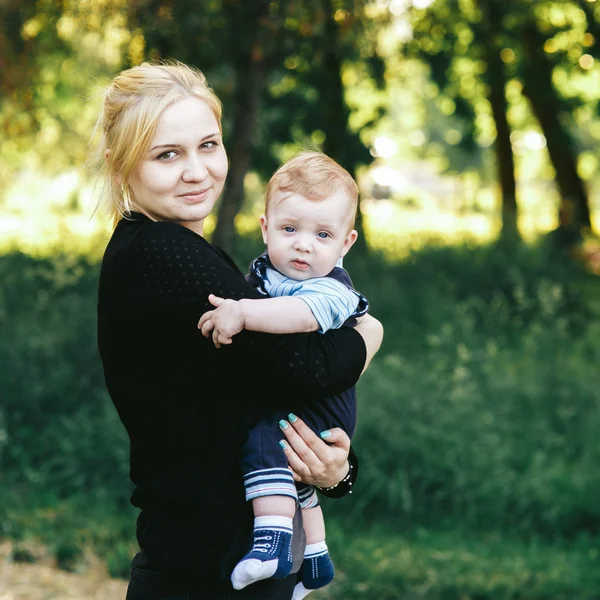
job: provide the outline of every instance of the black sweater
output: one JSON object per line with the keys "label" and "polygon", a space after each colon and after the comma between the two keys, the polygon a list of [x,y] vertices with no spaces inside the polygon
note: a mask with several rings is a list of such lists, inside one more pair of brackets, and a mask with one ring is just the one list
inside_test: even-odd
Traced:
{"label": "black sweater", "polygon": [[225,253],[179,223],[152,221],[137,213],[119,222],[104,254],[99,284],[98,339],[107,388],[130,438],[131,478],[135,487],[131,502],[141,509],[136,535],[152,569],[161,572],[190,570],[209,579],[227,579],[233,565],[244,554],[252,526],[251,506],[245,502],[240,467],[241,448],[250,425],[276,407],[297,407],[339,393],[355,384],[364,366],[366,351],[361,335],[349,327],[325,333],[278,335],[244,331],[236,336],[232,345],[218,349],[196,329],[201,314],[213,308],[207,300],[209,293],[232,299],[261,297]]}

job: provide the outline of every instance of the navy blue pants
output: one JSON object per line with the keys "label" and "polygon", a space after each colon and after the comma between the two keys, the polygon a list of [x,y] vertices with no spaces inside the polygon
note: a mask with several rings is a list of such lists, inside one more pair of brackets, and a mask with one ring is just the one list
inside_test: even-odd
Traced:
{"label": "navy blue pants", "polygon": [[[281,410],[270,415],[252,428],[244,445],[242,466],[247,501],[258,497],[272,495],[283,495],[297,499],[300,494],[300,501],[304,508],[315,504],[303,504],[304,498],[308,498],[310,486],[300,485],[298,491],[288,468],[287,460],[279,442],[285,437],[278,425],[280,419],[288,420],[289,411]],[[308,408],[303,408],[296,413],[317,435],[324,430],[336,427],[343,429],[351,438],[354,433],[356,426],[357,405],[355,388],[354,387],[339,395],[333,396]]]}

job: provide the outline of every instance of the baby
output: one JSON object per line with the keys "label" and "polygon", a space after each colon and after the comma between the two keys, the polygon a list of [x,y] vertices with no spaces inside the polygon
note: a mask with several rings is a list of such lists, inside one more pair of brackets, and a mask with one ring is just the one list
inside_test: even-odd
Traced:
{"label": "baby", "polygon": [[[349,276],[341,266],[341,261],[356,241],[357,233],[353,228],[358,203],[358,188],[349,173],[333,160],[322,153],[305,152],[286,163],[272,176],[267,188],[265,213],[260,220],[263,238],[268,250],[252,262],[248,278],[268,299],[225,300],[211,295],[209,299],[217,308],[204,314],[198,325],[205,337],[211,335],[215,346],[232,343],[232,337],[244,329],[273,333],[321,331],[355,324],[356,317],[369,318],[367,299],[354,289]],[[240,589],[256,581],[270,577],[285,578],[292,568],[291,550],[292,524],[296,500],[300,502],[307,542],[300,578],[292,599],[300,600],[313,590],[325,586],[333,579],[334,569],[326,546],[324,520],[314,487],[295,482],[282,449],[281,432],[271,424],[281,417],[280,427],[287,427],[286,418],[294,422],[295,414],[282,415],[263,420],[250,433],[244,451],[243,471],[246,499],[252,501],[255,518],[253,547],[234,569],[231,578],[234,589]],[[354,388],[299,412],[299,416],[317,433],[339,426],[350,436],[354,433],[356,422],[356,395]]]}

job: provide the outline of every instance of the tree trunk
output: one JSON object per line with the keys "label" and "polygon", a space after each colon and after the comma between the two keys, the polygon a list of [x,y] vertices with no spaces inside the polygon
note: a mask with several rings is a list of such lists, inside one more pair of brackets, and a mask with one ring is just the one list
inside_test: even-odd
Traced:
{"label": "tree trunk", "polygon": [[511,132],[507,117],[507,110],[508,106],[505,93],[506,85],[506,76],[505,67],[500,55],[500,48],[497,41],[501,28],[503,15],[497,4],[497,0],[479,0],[478,4],[483,17],[482,24],[489,42],[484,45],[485,59],[487,63],[487,80],[489,87],[489,93],[488,100],[491,106],[497,133],[495,144],[498,177],[500,183],[502,198],[501,207],[502,218],[501,239],[507,241],[517,241],[521,239],[518,228],[518,211],[516,199],[516,185],[514,159],[510,137]]}
{"label": "tree trunk", "polygon": [[[340,55],[339,28],[334,19],[334,10],[331,0],[324,0],[323,4],[326,17],[324,37],[324,45],[323,68],[325,75],[324,79],[326,83],[322,88],[320,101],[324,115],[324,131],[326,136],[323,146],[323,152],[337,161],[355,178],[356,164],[348,151],[349,139],[353,135],[348,128],[349,110],[345,102],[341,70],[342,66],[342,60]],[[359,204],[357,211],[355,228],[359,234],[353,250],[354,253],[363,255],[367,253],[368,248],[364,231],[363,219]]]}
{"label": "tree trunk", "polygon": [[561,196],[561,206],[559,210],[560,227],[580,232],[584,228],[589,228],[591,224],[588,196],[584,183],[577,172],[577,155],[574,142],[568,131],[561,123],[559,119],[562,107],[552,83],[552,68],[543,50],[543,40],[534,22],[527,22],[522,30],[523,42],[527,65],[524,81],[523,92],[530,102],[534,113],[539,122],[546,139],[549,155],[556,173],[556,180]]}
{"label": "tree trunk", "polygon": [[253,19],[246,25],[252,33],[250,49],[239,52],[235,67],[236,87],[234,97],[234,107],[233,130],[228,148],[229,165],[230,165],[226,186],[222,196],[217,222],[212,241],[228,253],[234,252],[236,239],[235,218],[244,203],[244,181],[252,163],[252,153],[261,98],[266,77],[266,71],[264,51],[260,42],[261,22],[267,13],[269,3],[264,0],[253,5]]}

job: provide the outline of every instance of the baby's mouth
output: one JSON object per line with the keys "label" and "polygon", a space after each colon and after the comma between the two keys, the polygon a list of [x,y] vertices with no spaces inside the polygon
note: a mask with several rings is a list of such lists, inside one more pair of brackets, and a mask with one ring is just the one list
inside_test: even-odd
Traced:
{"label": "baby's mouth", "polygon": [[296,259],[291,262],[291,263],[293,267],[300,270],[304,270],[308,269],[310,265],[305,261],[297,259]]}

